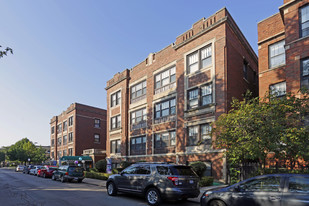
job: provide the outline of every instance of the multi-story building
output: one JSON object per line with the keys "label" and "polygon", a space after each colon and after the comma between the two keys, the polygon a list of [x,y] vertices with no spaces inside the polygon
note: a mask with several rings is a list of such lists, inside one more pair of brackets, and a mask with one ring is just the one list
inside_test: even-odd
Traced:
{"label": "multi-story building", "polygon": [[84,150],[88,150],[99,151],[98,155],[87,153],[87,155],[97,157],[94,161],[105,158],[106,142],[106,110],[85,105],[77,103],[73,103],[64,111],[59,115],[52,118],[50,122],[51,132],[51,139],[50,156],[51,160],[59,160],[63,156],[81,156]]}
{"label": "multi-story building", "polygon": [[287,91],[296,94],[302,87],[309,88],[309,5],[309,0],[284,0],[283,5],[279,8],[279,12],[268,18],[258,23],[258,41],[259,63],[259,94],[261,98],[270,90],[270,93],[280,97],[286,95]]}
{"label": "multi-story building", "polygon": [[176,42],[155,53],[149,54],[145,61],[141,62],[133,68],[116,74],[107,83],[107,157],[111,158],[113,164],[117,164],[123,161],[164,161],[185,164],[189,162],[202,161],[208,166],[206,173],[220,179],[224,177],[225,171],[225,162],[223,150],[217,149],[213,143],[215,139],[210,135],[212,123],[223,113],[228,112],[233,97],[241,99],[248,89],[252,91],[253,95],[258,96],[257,67],[258,60],[256,55],[229,13],[225,7],[206,19],[202,19],[193,24],[192,28],[176,38]]}

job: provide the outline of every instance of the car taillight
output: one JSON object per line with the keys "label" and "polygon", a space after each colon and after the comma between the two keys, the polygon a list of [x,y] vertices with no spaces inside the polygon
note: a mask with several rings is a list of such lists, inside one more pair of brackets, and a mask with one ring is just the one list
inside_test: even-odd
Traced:
{"label": "car taillight", "polygon": [[68,172],[66,172],[65,175],[68,175]]}
{"label": "car taillight", "polygon": [[178,177],[166,177],[170,180],[171,180],[174,185],[177,186],[179,185],[179,181]]}

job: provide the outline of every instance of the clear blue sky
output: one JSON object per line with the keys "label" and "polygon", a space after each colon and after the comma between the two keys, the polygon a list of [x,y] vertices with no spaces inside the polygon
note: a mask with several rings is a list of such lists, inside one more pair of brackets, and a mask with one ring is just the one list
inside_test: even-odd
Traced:
{"label": "clear blue sky", "polygon": [[71,103],[76,102],[106,109],[106,93],[105,88],[107,80],[111,79],[116,72],[120,72],[127,68],[132,68],[146,58],[150,52],[157,52],[175,41],[176,37],[191,28],[192,24],[204,17],[208,17],[223,7],[227,8],[255,51],[257,52],[257,23],[262,20],[278,12],[278,7],[283,4],[283,0],[262,0],[256,1],[238,0],[109,0],[11,0],[0,0],[0,45],[13,48],[14,54],[0,59],[0,146],[8,146],[25,137],[40,145],[50,145],[50,119],[65,110]]}

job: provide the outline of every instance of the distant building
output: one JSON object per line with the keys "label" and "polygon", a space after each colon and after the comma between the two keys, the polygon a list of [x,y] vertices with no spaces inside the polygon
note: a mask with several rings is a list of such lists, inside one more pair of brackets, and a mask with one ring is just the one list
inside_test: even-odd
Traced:
{"label": "distant building", "polygon": [[289,92],[296,94],[303,87],[309,89],[309,0],[284,0],[284,4],[279,7],[279,12],[258,23],[258,41],[259,63],[259,96],[263,97],[268,91],[273,94],[279,97],[284,96]]}
{"label": "distant building", "polygon": [[207,165],[207,174],[219,179],[223,179],[226,171],[223,150],[217,149],[214,144],[215,137],[210,137],[211,125],[220,115],[229,111],[231,106],[232,97],[242,99],[247,90],[251,90],[254,96],[258,96],[258,80],[257,76],[258,66],[258,60],[255,53],[227,10],[223,8],[208,18],[204,18],[193,24],[192,28],[177,37],[176,42],[155,53],[149,54],[145,61],[141,62],[133,68],[114,75],[112,79],[107,82],[107,157],[111,158],[113,166],[117,167],[121,161],[161,161],[185,164],[190,162],[201,161]]}
{"label": "distant building", "polygon": [[[52,118],[50,122],[51,134],[51,139],[50,156],[51,160],[59,160],[63,156],[79,156],[83,155],[83,151],[91,149],[101,152],[96,160],[96,156],[93,156],[94,161],[105,158],[106,142],[106,110],[81,104],[77,103],[73,103],[67,109],[59,115]],[[91,155],[88,153],[89,157]]]}

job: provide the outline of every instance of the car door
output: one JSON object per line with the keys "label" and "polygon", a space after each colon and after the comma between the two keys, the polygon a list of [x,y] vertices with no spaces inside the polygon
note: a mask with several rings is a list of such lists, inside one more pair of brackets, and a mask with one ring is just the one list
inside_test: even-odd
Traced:
{"label": "car door", "polygon": [[133,187],[133,189],[140,193],[143,192],[144,189],[149,181],[151,172],[150,167],[150,165],[140,165],[136,167],[136,171],[134,176],[133,174],[130,178],[130,183]]}
{"label": "car door", "polygon": [[250,205],[251,206],[280,206],[281,202],[282,194],[282,189],[284,182],[283,178],[280,178],[280,176],[266,176],[252,179],[240,184],[239,185],[236,190],[232,193],[232,197],[233,205],[244,206]]}
{"label": "car door", "polygon": [[131,184],[131,180],[135,174],[136,170],[136,166],[134,166],[132,165],[121,172],[119,176],[117,176],[117,183],[116,183],[119,190],[131,191],[134,190],[134,186],[132,185]]}
{"label": "car door", "polygon": [[287,178],[286,185],[286,187],[283,193],[282,202],[282,206],[291,206],[289,205],[298,206],[309,206],[309,175],[298,176],[294,175]]}

